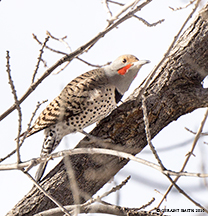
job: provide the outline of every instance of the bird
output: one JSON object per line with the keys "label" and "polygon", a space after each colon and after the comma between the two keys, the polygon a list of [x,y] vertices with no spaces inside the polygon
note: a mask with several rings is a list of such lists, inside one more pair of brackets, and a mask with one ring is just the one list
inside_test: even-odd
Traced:
{"label": "bird", "polygon": [[[48,155],[54,151],[61,141],[63,137],[71,133],[79,132],[87,134],[84,130],[84,128],[94,123],[99,121],[112,112],[121,99],[124,94],[129,88],[141,67],[151,61],[146,60],[140,60],[133,55],[127,54],[119,57],[109,65],[86,72],[77,77],[67,84],[58,96],[50,103],[46,107],[41,113],[27,133],[26,138],[42,130],[44,130],[45,135],[40,157],[43,157]],[[35,176],[36,181],[40,182],[45,170],[47,163],[47,161],[40,163],[40,164]]]}

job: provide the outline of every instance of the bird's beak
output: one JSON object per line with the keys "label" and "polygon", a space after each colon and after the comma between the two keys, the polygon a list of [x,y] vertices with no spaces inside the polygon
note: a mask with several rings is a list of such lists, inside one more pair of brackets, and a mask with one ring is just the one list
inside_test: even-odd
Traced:
{"label": "bird's beak", "polygon": [[142,65],[150,63],[150,61],[148,60],[140,60],[138,61],[134,63],[133,62],[133,67],[138,67],[139,69]]}

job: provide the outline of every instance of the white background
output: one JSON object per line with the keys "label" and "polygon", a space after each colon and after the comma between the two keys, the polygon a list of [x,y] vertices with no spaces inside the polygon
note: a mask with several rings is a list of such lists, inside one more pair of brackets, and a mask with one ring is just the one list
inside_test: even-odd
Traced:
{"label": "white background", "polygon": [[[6,70],[6,50],[10,50],[10,61],[13,80],[19,97],[28,89],[38,56],[40,47],[32,37],[33,32],[42,42],[46,38],[46,30],[56,37],[67,36],[67,41],[73,51],[103,30],[106,25],[107,14],[101,0],[81,0],[77,1],[67,0],[54,1],[44,0],[29,1],[23,0],[2,0],[0,4],[0,90],[0,115],[13,104],[13,97],[8,81]],[[185,5],[190,1],[182,0],[155,0],[136,14],[151,23],[165,18],[165,22],[154,27],[147,27],[141,22],[134,18],[128,20],[102,38],[96,45],[80,57],[94,64],[104,64],[115,59],[120,55],[128,53],[136,55],[140,59],[146,59],[151,60],[151,64],[145,65],[141,70],[125,97],[131,93],[133,89],[137,87],[163,56],[185,19],[191,11],[193,6],[180,11],[173,12],[169,7],[179,7]],[[162,197],[155,189],[164,194],[170,183],[167,178],[157,171],[148,167],[131,161],[126,167],[119,172],[115,178],[116,183],[123,181],[128,175],[132,176],[131,180],[120,192],[119,205],[129,207],[139,207],[147,203],[155,196],[156,200],[149,209],[157,205]],[[204,115],[205,109],[200,109],[179,118],[164,129],[152,140],[166,168],[179,171],[185,159],[186,153],[190,150],[194,135],[186,131],[185,126],[196,132]],[[47,99],[50,101],[57,96],[65,85],[78,75],[92,68],[77,60],[73,60],[65,70],[57,75],[50,75],[21,105],[23,116],[23,132],[38,101]],[[0,215],[4,215],[32,188],[32,183],[21,171],[0,171]],[[17,135],[17,111],[14,111],[0,123],[0,158],[3,157],[16,147],[14,139]],[[203,179],[184,177],[178,181],[178,185],[194,199],[198,202],[207,207],[208,189]],[[204,143],[208,138],[204,137],[200,139],[194,153],[197,157],[192,157],[185,171],[194,172],[202,172],[202,162],[207,167],[207,160],[208,146]],[[22,161],[39,156],[43,138],[43,131],[27,139],[21,150],[21,157]],[[167,201],[163,202],[161,208],[176,209],[197,209],[197,207],[174,189],[169,195]],[[56,151],[74,147],[82,135],[74,134],[66,137]],[[43,57],[49,67],[63,56],[45,50]],[[147,146],[138,156],[156,163],[155,159]],[[64,45],[51,39],[47,45],[66,52],[68,51]],[[167,151],[159,150],[171,146],[175,147],[182,142],[186,142],[183,146]],[[112,203],[116,203],[116,194],[111,194],[107,200]],[[204,215],[196,213],[172,213],[172,215]],[[109,4],[114,14],[121,7]],[[3,163],[15,163],[16,157],[15,155]],[[39,76],[46,70],[41,63],[38,75]],[[114,183],[106,185],[105,190],[111,187]],[[52,165],[56,162],[50,162],[49,170]],[[207,124],[203,130],[207,132]],[[35,174],[35,168],[30,173]],[[46,106],[43,105],[38,113]],[[129,2],[122,0],[123,3]]]}

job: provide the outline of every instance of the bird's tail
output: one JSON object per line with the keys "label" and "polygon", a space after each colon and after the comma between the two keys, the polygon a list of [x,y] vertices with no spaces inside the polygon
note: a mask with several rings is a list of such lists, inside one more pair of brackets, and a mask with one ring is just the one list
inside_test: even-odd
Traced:
{"label": "bird's tail", "polygon": [[[39,156],[43,157],[48,155],[52,153],[61,141],[62,139],[62,137],[60,137],[56,136],[56,133],[55,133],[49,129],[47,131],[47,129],[45,130],[46,136],[42,146],[41,155]],[[48,161],[44,161],[42,164],[41,162],[36,173],[35,177],[36,181],[40,182],[41,179],[43,175],[47,165]]]}

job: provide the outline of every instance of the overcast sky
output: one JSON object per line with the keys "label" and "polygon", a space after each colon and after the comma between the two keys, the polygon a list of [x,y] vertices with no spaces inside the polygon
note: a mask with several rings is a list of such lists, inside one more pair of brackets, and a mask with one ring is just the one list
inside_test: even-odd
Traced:
{"label": "overcast sky", "polygon": [[[12,77],[19,97],[28,89],[38,56],[40,47],[32,36],[32,32],[43,42],[46,36],[46,31],[57,37],[67,36],[67,41],[73,51],[85,43],[106,27],[108,16],[101,0],[81,0],[77,1],[67,0],[54,1],[44,0],[29,1],[23,0],[1,0],[0,5],[0,27],[1,31],[0,50],[0,85],[1,91],[0,98],[1,102],[0,109],[0,115],[13,104],[13,96],[8,81],[6,70],[6,50],[10,51],[10,60]],[[148,27],[135,18],[128,20],[102,38],[96,45],[81,57],[93,64],[104,64],[115,59],[120,55],[128,53],[133,54],[140,59],[149,59],[151,63],[143,67],[125,97],[129,95],[133,89],[137,87],[163,56],[170,44],[193,7],[192,5],[186,9],[173,12],[169,7],[179,7],[185,5],[190,1],[182,0],[155,0],[136,14],[151,23],[165,18],[165,22],[154,27]],[[133,176],[130,181],[121,191],[119,205],[129,207],[139,207],[145,204],[155,197],[156,201],[151,207],[156,206],[162,197],[155,189],[164,194],[170,183],[167,178],[153,169],[131,161],[126,167],[119,172],[115,178],[116,184],[122,181],[129,175]],[[197,130],[203,117],[205,110],[199,109],[190,114],[184,116],[169,125],[153,139],[153,144],[159,149],[180,144],[184,142],[184,146],[167,151],[159,151],[160,156],[166,168],[178,171],[181,167],[187,153],[190,149],[194,136],[183,128],[187,127],[195,131]],[[59,94],[65,85],[78,75],[93,68],[77,60],[73,60],[64,71],[57,75],[50,75],[21,106],[23,115],[23,132],[25,129],[38,101],[47,99],[50,101]],[[5,171],[0,173],[0,184],[1,200],[0,215],[4,215],[32,188],[32,183],[21,171]],[[17,135],[18,122],[16,110],[0,123],[0,158],[3,157],[16,147],[14,139]],[[179,185],[196,201],[208,207],[208,190],[201,179],[183,177],[179,181]],[[21,157],[23,161],[39,156],[43,139],[43,133],[41,132],[27,139],[21,150]],[[207,165],[207,146],[203,142],[208,141],[206,137],[200,140],[195,152],[196,157],[192,157],[186,170],[190,172],[201,172],[202,161],[206,159]],[[163,203],[162,208],[197,209],[194,205],[174,189],[169,195],[167,200]],[[74,134],[66,137],[57,149],[61,150],[74,147],[82,135]],[[49,67],[63,56],[45,50],[43,57]],[[47,45],[64,52],[69,52],[64,45],[50,39]],[[138,156],[157,163],[147,147]],[[110,4],[113,14],[119,10],[120,6]],[[5,161],[5,163],[12,163],[16,162],[16,155]],[[42,64],[37,75],[38,77],[46,70]],[[116,195],[112,194],[107,201],[116,202]],[[197,213],[178,213],[172,215],[197,215]],[[49,170],[57,161],[49,163]],[[45,106],[44,104],[38,112],[39,114]],[[110,187],[114,184],[108,184],[105,189]],[[30,174],[35,174],[35,168]],[[129,2],[122,0],[123,3]]]}

